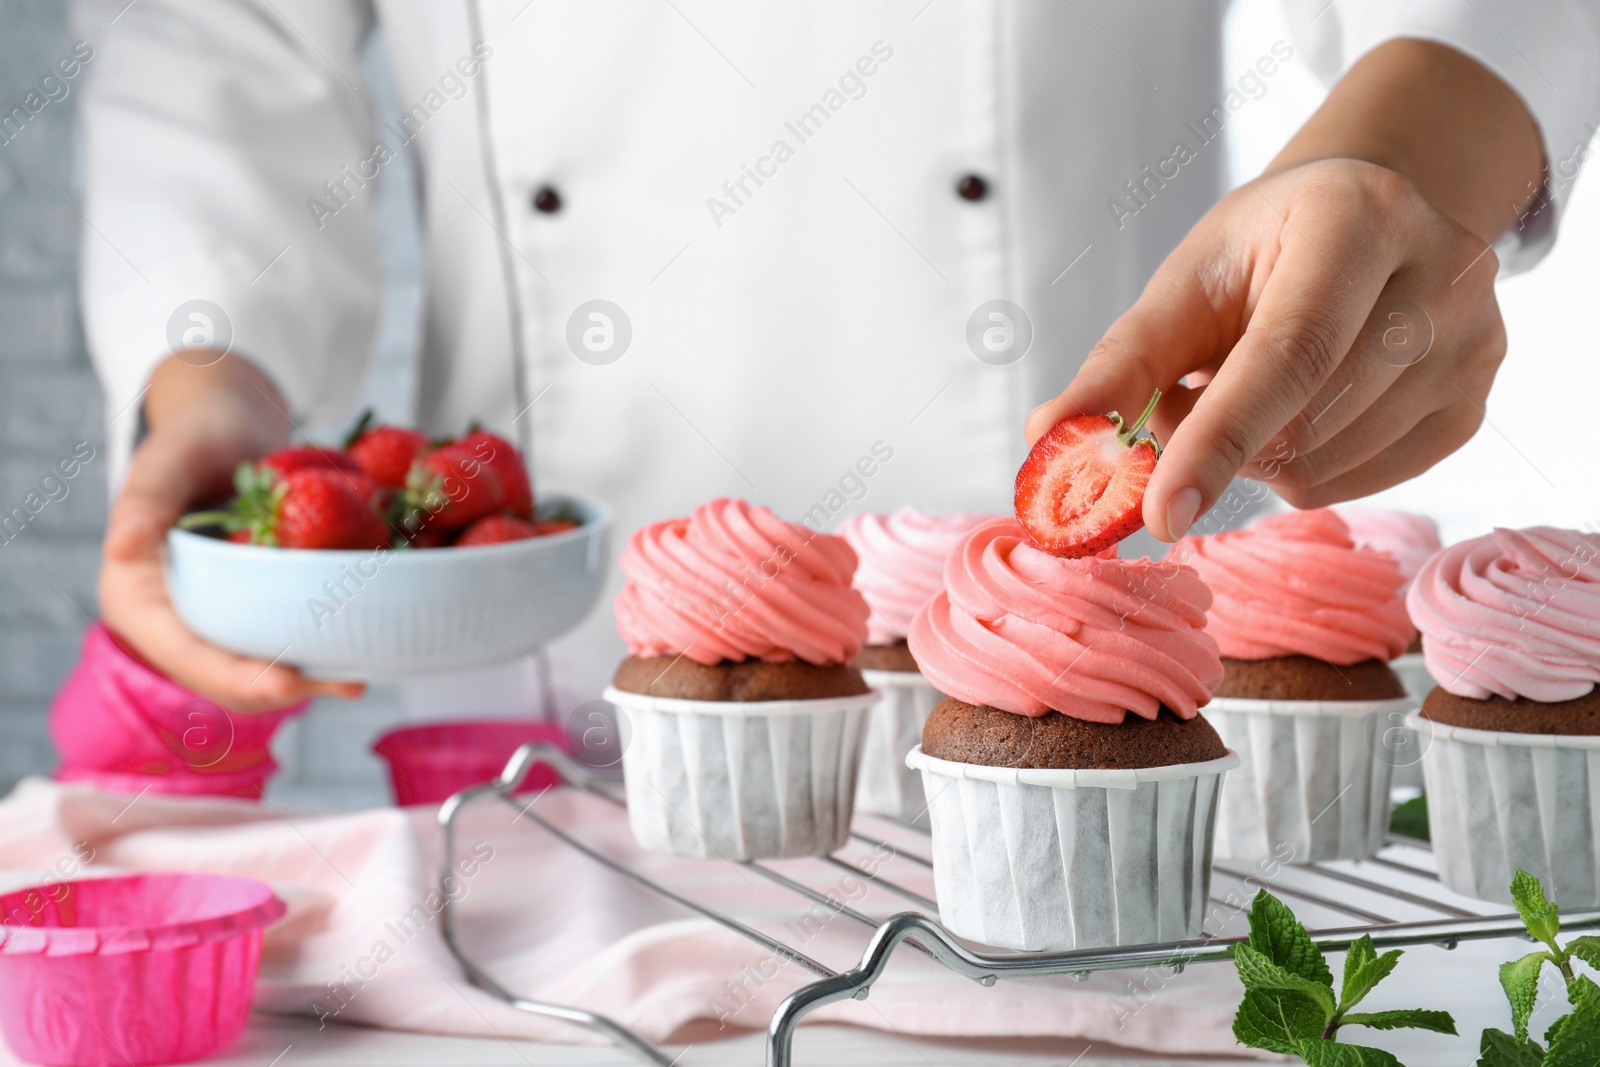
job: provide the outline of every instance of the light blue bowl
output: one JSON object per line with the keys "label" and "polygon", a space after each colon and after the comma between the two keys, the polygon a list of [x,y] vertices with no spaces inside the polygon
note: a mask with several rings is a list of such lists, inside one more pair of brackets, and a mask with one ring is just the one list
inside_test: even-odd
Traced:
{"label": "light blue bowl", "polygon": [[167,536],[166,580],[176,611],[195,633],[217,646],[254,657],[288,663],[317,678],[385,681],[467,669],[521,659],[579,624],[597,602],[609,560],[610,511],[597,503],[555,494],[541,494],[540,507],[562,505],[582,522],[572,531],[498,545],[416,550],[293,550],[232,543],[175,528]]}

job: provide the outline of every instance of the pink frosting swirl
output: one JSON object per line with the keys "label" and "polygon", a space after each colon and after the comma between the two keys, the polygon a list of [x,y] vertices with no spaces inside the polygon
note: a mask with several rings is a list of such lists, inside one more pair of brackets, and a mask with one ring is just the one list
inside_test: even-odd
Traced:
{"label": "pink frosting swirl", "polygon": [[1430,673],[1447,692],[1476,699],[1525,697],[1542,703],[1569,700],[1588,694],[1600,680],[1600,535],[1546,527],[1519,530],[1496,529],[1492,534],[1454,544],[1433,556],[1421,570],[1408,596],[1408,606],[1423,635],[1424,656]]}
{"label": "pink frosting swirl", "polygon": [[1428,558],[1443,547],[1436,522],[1425,516],[1404,511],[1371,509],[1353,506],[1340,506],[1335,509],[1348,527],[1351,540],[1359,548],[1368,548],[1387,553],[1396,560],[1408,587]]}
{"label": "pink frosting swirl", "polygon": [[1014,517],[993,519],[970,532],[947,559],[945,587],[917,611],[909,631],[910,649],[925,677],[940,691],[964,701],[1037,718],[1053,710],[1088,721],[1120,723],[1128,711],[1153,720],[1163,704],[1182,718],[1192,718],[1223,677],[1216,644],[1204,631],[1210,594],[1191,569],[1170,564],[1097,557],[1065,559],[1037,549]]}
{"label": "pink frosting swirl", "polygon": [[1225,657],[1254,660],[1297,654],[1344,666],[1368,659],[1390,660],[1404,652],[1415,634],[1400,593],[1404,579],[1396,561],[1385,553],[1355,547],[1344,521],[1330,508],[1269,515],[1244,530],[1182,539],[1166,558],[1192,566],[1211,589],[1213,598],[1208,629]]}
{"label": "pink frosting swirl", "polygon": [[927,514],[908,507],[891,514],[865,513],[848,518],[839,531],[855,550],[860,561],[853,584],[863,594],[872,612],[868,620],[868,643],[891,644],[904,640],[916,611],[943,586],[944,565],[950,553],[971,529],[997,516],[981,513]]}
{"label": "pink frosting swirl", "polygon": [[614,604],[618,631],[634,655],[684,655],[704,664],[755,659],[777,662],[799,659],[819,665],[847,663],[860,651],[866,639],[868,604],[850,584],[858,560],[846,540],[778,519],[769,509],[738,500],[716,499],[697,507],[690,516],[653,523],[634,532],[621,555],[620,566],[627,579]]}

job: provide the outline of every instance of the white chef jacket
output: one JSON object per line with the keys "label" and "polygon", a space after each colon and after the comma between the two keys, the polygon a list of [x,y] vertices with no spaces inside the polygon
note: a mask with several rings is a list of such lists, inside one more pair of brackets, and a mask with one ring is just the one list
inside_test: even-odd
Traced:
{"label": "white chef jacket", "polygon": [[[1543,207],[1510,232],[1500,251],[1513,266],[1538,258],[1600,108],[1600,2],[1561,0],[1528,7],[1511,0],[1288,0],[1293,37],[1246,71],[1222,69],[1223,0],[929,0],[745,5],[704,0],[407,2],[403,0],[91,0],[78,8],[78,33],[94,46],[80,104],[84,143],[83,311],[89,345],[105,389],[114,470],[126,464],[136,419],[124,416],[168,346],[168,316],[191,299],[212,300],[230,319],[233,348],[272,375],[302,424],[327,425],[349,418],[371,360],[382,292],[373,207],[387,152],[411,151],[420,164],[427,285],[416,419],[440,434],[478,418],[527,445],[536,482],[600,498],[616,510],[616,536],[720,494],[743,496],[815,525],[861,509],[1007,509],[1027,410],[1065,387],[1085,354],[1224,185],[1225,153],[1217,135],[1286,59],[1303,59],[1329,79],[1376,42],[1400,34],[1441,40],[1481,60],[1519,92],[1539,121],[1554,174]],[[603,609],[556,656],[560,689],[591,697],[622,651]],[[968,318],[994,298],[1019,304],[1032,324],[1032,345],[1020,362],[992,366],[968,346]],[[596,298],[619,305],[632,327],[630,347],[608,365],[577,358],[567,340],[572,312]],[[380,21],[406,125],[380,129],[355,73],[357,49]]]}

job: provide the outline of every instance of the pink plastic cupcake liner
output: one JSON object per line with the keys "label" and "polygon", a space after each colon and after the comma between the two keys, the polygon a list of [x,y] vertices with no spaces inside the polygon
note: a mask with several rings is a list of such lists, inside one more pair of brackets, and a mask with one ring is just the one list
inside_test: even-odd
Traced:
{"label": "pink plastic cupcake liner", "polygon": [[13,1053],[27,1062],[64,1067],[109,1067],[184,1062],[212,1055],[236,1039],[246,1025],[265,927],[284,915],[285,907],[266,884],[248,878],[196,873],[163,873],[67,882],[0,894],[0,1029]]}
{"label": "pink plastic cupcake liner", "polygon": [[[564,728],[558,724],[531,720],[471,720],[418,725],[390,731],[379,737],[372,750],[387,761],[397,805],[439,804],[457,791],[496,778],[516,749],[525,743],[549,743],[570,752],[570,741]],[[536,764],[517,792],[535,792],[559,783],[559,776],[545,764]]]}

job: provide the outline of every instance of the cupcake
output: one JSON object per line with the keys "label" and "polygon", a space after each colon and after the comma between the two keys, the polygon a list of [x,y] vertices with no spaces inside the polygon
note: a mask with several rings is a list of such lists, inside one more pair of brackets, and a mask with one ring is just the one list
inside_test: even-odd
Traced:
{"label": "cupcake", "polygon": [[1167,564],[1094,557],[1066,560],[1036,548],[1016,520],[1002,517],[981,525],[964,538],[945,564],[945,588],[916,612],[908,645],[924,676],[947,697],[933,711],[906,763],[920,771],[930,806],[935,884],[941,921],[956,934],[987,944],[1028,951],[1054,951],[1199,937],[1209,890],[1213,830],[1223,773],[1238,762],[1198,711],[1223,675],[1216,645],[1204,630],[1210,595],[1193,571]]}
{"label": "cupcake", "polygon": [[1600,907],[1600,688],[1600,535],[1543,527],[1503,530],[1449,547],[1427,561],[1408,594],[1408,606],[1423,635],[1424,657],[1438,683],[1411,722],[1422,736],[1431,833],[1441,880],[1455,891],[1486,900],[1508,901],[1510,878],[1518,866],[1541,878],[1554,900],[1566,909]]}
{"label": "cupcake", "polygon": [[[1425,561],[1442,547],[1438,526],[1429,517],[1404,511],[1371,509],[1353,506],[1340,506],[1335,509],[1349,527],[1351,539],[1358,548],[1368,548],[1387,553],[1396,560],[1404,579],[1400,592],[1403,598]],[[1392,754],[1393,786],[1421,787],[1422,783],[1420,745],[1407,727],[1399,726],[1391,733],[1395,743],[1385,749]],[[1390,664],[1413,699],[1420,702],[1435,685],[1422,656],[1419,633],[1404,652]]]}
{"label": "cupcake", "polygon": [[965,533],[995,516],[977,513],[930,515],[906,507],[893,514],[861,514],[848,519],[839,531],[856,552],[859,562],[853,583],[869,605],[867,643],[855,659],[868,685],[882,694],[869,717],[856,796],[857,809],[926,824],[926,808],[920,774],[906,767],[905,756],[918,742],[930,711],[944,697],[919,672],[905,639],[916,611],[943,586],[944,562]]}
{"label": "cupcake", "polygon": [[1292,851],[1292,863],[1366,857],[1383,845],[1393,758],[1383,745],[1394,742],[1410,707],[1403,684],[1387,663],[1407,648],[1415,633],[1400,595],[1404,577],[1392,556],[1355,545],[1343,520],[1331,509],[1273,514],[1243,530],[1181,540],[1167,557],[1193,568],[1213,592],[1208,627],[1220,650],[1226,674],[1205,714],[1244,762],[1225,789],[1217,838],[1217,854],[1247,860]]}
{"label": "cupcake", "polygon": [[695,509],[689,517],[656,522],[633,533],[619,561],[626,580],[614,606],[618,629],[629,650],[605,696],[622,711],[625,751],[623,762],[631,829],[642,847],[686,857],[740,859],[829,854],[847,841],[867,712],[877,698],[852,662],[867,638],[868,605],[851,584],[857,557],[845,540],[780,520],[770,510],[737,500],[716,499]]}
{"label": "cupcake", "polygon": [[[1351,506],[1341,506],[1335,509],[1348,526],[1351,538],[1358,548],[1368,548],[1387,553],[1395,559],[1403,575],[1402,597],[1406,593],[1423,565],[1442,545],[1437,523],[1425,516],[1404,511],[1370,509]],[[1433,688],[1434,682],[1427,674],[1423,663],[1419,632],[1405,652],[1391,664],[1412,694],[1420,700]]]}

